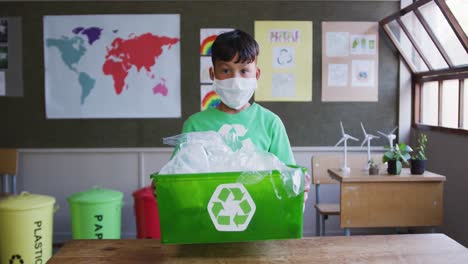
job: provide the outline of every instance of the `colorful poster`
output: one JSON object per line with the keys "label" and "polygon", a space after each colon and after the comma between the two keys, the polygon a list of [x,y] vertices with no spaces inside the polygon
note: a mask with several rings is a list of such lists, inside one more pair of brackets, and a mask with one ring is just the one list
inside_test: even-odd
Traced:
{"label": "colorful poster", "polygon": [[2,96],[6,95],[6,91],[5,78],[5,72],[1,71],[0,72],[0,96]]}
{"label": "colorful poster", "polygon": [[234,30],[231,28],[202,28],[200,31],[200,55],[211,56],[211,47],[214,41],[219,34]]}
{"label": "colorful poster", "polygon": [[[205,110],[211,107],[217,107],[221,101],[218,95],[213,91],[212,86],[212,81],[209,74],[209,69],[213,66],[211,58],[211,48],[213,43],[218,35],[235,29],[229,28],[201,28],[200,31],[200,79],[201,87],[200,94],[201,106],[201,110]],[[203,85],[205,84],[211,84],[209,85]]]}
{"label": "colorful poster", "polygon": [[200,59],[200,82],[203,83],[212,83],[212,81],[210,77],[209,70],[212,66],[212,61],[210,56],[201,56]]}
{"label": "colorful poster", "polygon": [[378,101],[378,67],[379,63],[378,48],[378,22],[322,22],[322,101],[327,102],[374,102]]}
{"label": "colorful poster", "polygon": [[44,16],[44,44],[46,113],[48,118],[174,118],[181,116],[180,87],[180,15],[79,15],[77,16]]}
{"label": "colorful poster", "polygon": [[202,111],[207,109],[211,107],[217,107],[220,103],[221,101],[218,95],[213,91],[212,86],[213,85],[201,85],[201,109]]}
{"label": "colorful poster", "polygon": [[255,101],[295,101],[299,102],[312,101],[312,21],[255,21],[255,38],[259,44],[260,48],[260,54],[258,58],[258,66],[261,70],[261,74],[255,96]]}
{"label": "colorful poster", "polygon": [[8,20],[0,18],[0,45],[9,43],[8,42]]}
{"label": "colorful poster", "polygon": [[3,70],[8,68],[8,47],[6,46],[0,46],[0,69],[2,69]]}

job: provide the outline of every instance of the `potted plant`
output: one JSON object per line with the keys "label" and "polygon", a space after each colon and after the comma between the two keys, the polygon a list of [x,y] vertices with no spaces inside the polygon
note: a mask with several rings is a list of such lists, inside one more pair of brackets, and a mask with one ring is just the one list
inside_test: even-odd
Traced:
{"label": "potted plant", "polygon": [[369,175],[378,175],[379,173],[379,166],[375,163],[373,159],[371,159],[368,161],[369,169]]}
{"label": "potted plant", "polygon": [[382,160],[383,162],[387,162],[388,166],[388,174],[395,175],[399,175],[401,172],[402,166],[402,162],[406,163],[404,164],[409,164],[408,161],[411,157],[409,153],[412,152],[412,148],[404,143],[399,143],[394,145],[396,146],[392,149],[389,145],[384,148],[388,150],[384,153]]}
{"label": "potted plant", "polygon": [[421,133],[419,136],[415,155],[412,156],[411,163],[411,174],[415,174],[419,175],[424,174],[426,161],[427,159],[425,151],[427,142],[427,137],[425,134]]}

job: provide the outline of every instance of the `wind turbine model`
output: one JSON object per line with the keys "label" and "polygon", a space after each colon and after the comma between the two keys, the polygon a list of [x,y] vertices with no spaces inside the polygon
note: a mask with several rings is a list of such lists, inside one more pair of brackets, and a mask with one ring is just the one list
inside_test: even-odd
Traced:
{"label": "wind turbine model", "polygon": [[370,149],[371,145],[371,140],[375,138],[380,138],[377,136],[375,136],[371,134],[367,134],[367,133],[361,121],[361,127],[363,131],[365,137],[361,145],[361,148],[367,141],[367,148],[368,160],[367,164],[365,168],[367,171],[369,168],[369,162],[371,159]]}
{"label": "wind turbine model", "polygon": [[382,133],[384,132],[379,131],[377,132],[388,139],[389,143],[390,150],[394,151],[393,150],[394,148],[393,144],[393,140],[396,139],[396,135],[392,133],[394,133],[397,130],[398,126],[396,127],[388,134]]}
{"label": "wind turbine model", "polygon": [[345,133],[343,126],[341,121],[340,120],[340,125],[342,134],[342,138],[339,140],[335,146],[336,147],[343,142],[344,142],[344,164],[342,169],[341,170],[346,173],[350,173],[350,169],[347,165],[347,140],[350,139],[355,141],[359,141],[358,139],[351,136]]}

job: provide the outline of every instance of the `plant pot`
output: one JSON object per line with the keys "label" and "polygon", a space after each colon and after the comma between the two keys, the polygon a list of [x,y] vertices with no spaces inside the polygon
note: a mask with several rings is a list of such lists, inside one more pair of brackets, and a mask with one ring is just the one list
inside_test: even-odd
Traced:
{"label": "plant pot", "polygon": [[425,169],[426,160],[415,160],[411,159],[411,174],[420,175],[424,173]]}
{"label": "plant pot", "polygon": [[379,168],[377,167],[370,167],[369,170],[369,175],[378,175],[379,173]]}
{"label": "plant pot", "polygon": [[401,161],[393,160],[389,160],[388,162],[388,166],[387,170],[388,174],[393,175],[400,175],[402,167]]}

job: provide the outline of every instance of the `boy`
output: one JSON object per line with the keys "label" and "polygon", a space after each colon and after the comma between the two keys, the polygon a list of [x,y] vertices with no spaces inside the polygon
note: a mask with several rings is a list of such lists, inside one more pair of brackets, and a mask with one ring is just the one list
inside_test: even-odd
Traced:
{"label": "boy", "polygon": [[239,30],[235,30],[218,35],[212,46],[212,60],[214,68],[210,68],[210,77],[214,81],[213,88],[220,97],[221,102],[218,108],[211,108],[193,115],[184,123],[183,133],[197,131],[216,131],[222,134],[235,133],[244,145],[252,145],[276,155],[281,161],[288,165],[295,165],[295,162],[284,125],[278,116],[256,103],[250,104],[249,100],[255,91],[261,71],[256,65],[256,60],[259,53],[258,43],[248,34]]}
{"label": "boy", "polygon": [[[257,82],[261,72],[256,64],[259,51],[258,43],[248,34],[240,30],[235,30],[218,35],[212,46],[212,60],[213,66],[210,70],[210,77],[213,81],[213,89],[221,97],[221,104],[216,108],[211,108],[193,115],[186,120],[183,127],[183,133],[198,131],[216,131],[224,135],[234,132],[242,142],[243,146],[250,145],[271,153],[278,157],[285,165],[296,165],[284,125],[277,115],[255,103],[250,105],[249,101],[257,87]],[[306,174],[305,199],[309,190],[310,178]]]}

